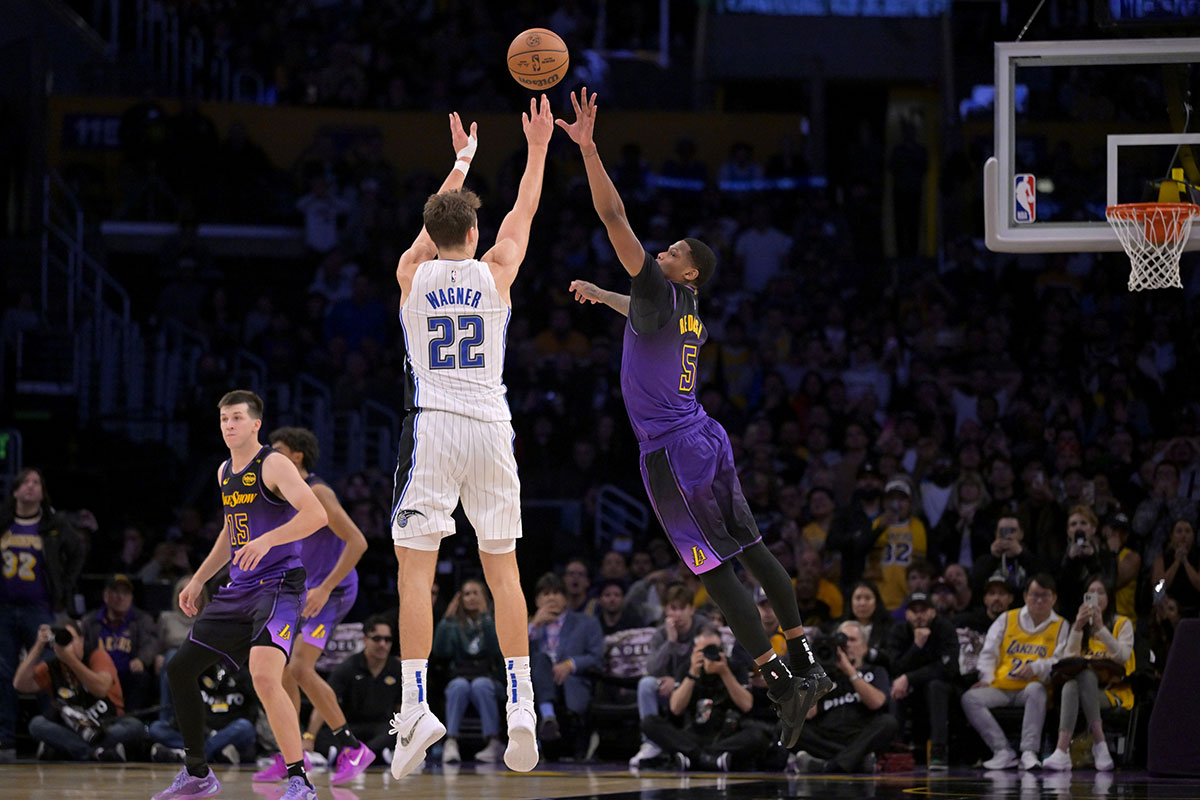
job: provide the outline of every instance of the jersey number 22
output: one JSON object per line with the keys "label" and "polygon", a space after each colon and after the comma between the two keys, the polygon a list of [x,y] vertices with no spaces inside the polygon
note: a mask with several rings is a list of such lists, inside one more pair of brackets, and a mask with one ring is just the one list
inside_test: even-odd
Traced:
{"label": "jersey number 22", "polygon": [[[454,352],[442,353],[445,348],[452,347],[455,341],[455,319],[449,316],[429,317],[428,324],[428,331],[438,335],[429,342],[429,365],[431,369],[454,369],[456,364]],[[483,344],[484,336],[483,318],[477,315],[465,315],[457,317],[457,330],[471,332],[458,342],[458,360],[457,365],[463,368],[484,368],[484,357],[482,353],[472,354],[471,349]]]}

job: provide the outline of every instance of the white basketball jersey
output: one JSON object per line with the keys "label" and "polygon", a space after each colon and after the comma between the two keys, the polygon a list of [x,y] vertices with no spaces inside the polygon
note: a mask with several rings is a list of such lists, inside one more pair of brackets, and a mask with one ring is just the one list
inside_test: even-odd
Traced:
{"label": "white basketball jersey", "polygon": [[512,309],[502,299],[488,265],[475,259],[453,260],[438,259],[421,263],[416,269],[411,292],[402,306],[400,315],[415,392],[413,403],[414,408],[448,411],[485,421],[511,421],[502,375],[507,329]]}

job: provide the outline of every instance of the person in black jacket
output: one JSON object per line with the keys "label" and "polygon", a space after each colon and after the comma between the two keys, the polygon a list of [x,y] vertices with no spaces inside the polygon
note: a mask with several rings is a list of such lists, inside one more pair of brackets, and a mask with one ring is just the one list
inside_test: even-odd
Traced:
{"label": "person in black jacket", "polygon": [[932,743],[929,765],[930,769],[945,769],[948,765],[947,756],[949,704],[953,681],[957,677],[959,648],[957,632],[950,621],[939,616],[928,595],[922,592],[915,592],[907,599],[905,615],[907,624],[894,628],[889,639],[892,681],[891,696],[902,719],[921,710],[926,712]]}
{"label": "person in black jacket", "polygon": [[34,646],[39,626],[52,624],[55,613],[67,611],[82,565],[82,545],[66,514],[56,512],[51,505],[41,470],[31,467],[20,471],[15,478],[11,495],[0,510],[0,549],[5,567],[0,582],[0,764],[15,759],[15,732],[17,712],[17,694],[12,685],[20,651]]}
{"label": "person in black jacket", "polygon": [[[393,629],[388,615],[371,616],[363,625],[364,650],[348,658],[335,668],[328,681],[335,693],[352,732],[386,763],[391,764],[391,747],[395,738],[389,731],[391,716],[400,707],[401,679],[401,662],[392,653]],[[316,750],[326,752],[334,744],[332,734],[327,727],[323,728],[318,714],[314,714],[305,737],[316,736]]]}
{"label": "person in black jacket", "polygon": [[971,584],[975,596],[982,597],[991,576],[997,572],[1004,574],[1014,591],[1023,585],[1033,575],[1044,570],[1038,556],[1025,546],[1023,525],[1017,516],[1005,515],[996,520],[995,537],[987,553],[973,562],[971,574]]}
{"label": "person in black jacket", "polygon": [[885,481],[872,461],[866,460],[858,469],[856,486],[850,506],[839,511],[832,521],[826,543],[826,549],[841,552],[842,575],[844,580],[844,589],[848,587],[849,581],[863,574],[866,556],[874,546],[880,534],[873,526],[874,522],[883,512],[882,498]]}

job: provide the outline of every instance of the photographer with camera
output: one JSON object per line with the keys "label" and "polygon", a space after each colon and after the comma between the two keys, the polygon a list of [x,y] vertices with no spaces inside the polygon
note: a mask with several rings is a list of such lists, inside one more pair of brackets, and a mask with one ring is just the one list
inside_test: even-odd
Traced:
{"label": "photographer with camera", "polygon": [[[1096,770],[1111,771],[1114,763],[1107,745],[1100,716],[1101,711],[1114,707],[1132,709],[1134,697],[1128,678],[1135,668],[1134,651],[1134,626],[1128,617],[1116,614],[1113,592],[1107,580],[1095,574],[1088,579],[1083,603],[1078,610],[1068,636],[1064,660],[1056,666],[1055,673],[1067,666],[1067,674],[1079,668],[1076,675],[1065,682],[1062,688],[1059,732],[1056,751],[1042,762],[1047,770],[1071,770],[1070,745],[1081,705],[1094,741],[1092,749]],[[1070,661],[1080,657],[1087,660],[1082,664]]]}
{"label": "photographer with camera", "polygon": [[885,747],[893,740],[898,729],[898,721],[886,710],[891,685],[886,669],[865,662],[868,649],[866,631],[856,620],[846,620],[839,625],[836,634],[813,639],[814,655],[834,680],[834,687],[809,714],[809,722],[801,732],[799,743],[803,749],[796,753],[792,762],[798,771],[806,773],[835,772],[843,773],[874,772],[874,753]]}
{"label": "photographer with camera", "polygon": [[[722,649],[721,635],[713,625],[704,625],[694,638],[689,661],[679,669],[668,703],[671,718],[655,714],[642,719],[642,729],[647,738],[664,752],[673,755],[680,768],[729,771],[736,761],[751,761],[771,745],[771,737],[761,726],[744,726],[740,723],[753,706],[753,697],[747,686],[747,672],[741,664],[731,663]],[[738,764],[744,768],[750,764]]]}
{"label": "photographer with camera", "polygon": [[[99,647],[85,653],[82,630],[77,622],[70,620],[62,627],[39,626],[36,640],[17,670],[12,684],[18,692],[45,692],[50,694],[53,713],[48,716],[37,716],[30,723],[30,735],[40,742],[39,755],[47,748],[64,753],[73,760],[125,761],[125,745],[145,739],[145,726],[135,718],[124,716],[123,699],[116,668],[107,652]],[[46,645],[52,645],[54,657],[43,663],[42,658]]]}
{"label": "photographer with camera", "polygon": [[907,600],[905,608],[905,624],[892,629],[887,645],[893,677],[890,694],[901,720],[913,719],[923,714],[930,733],[931,747],[928,764],[930,769],[946,769],[948,765],[948,736],[949,702],[953,683],[958,675],[959,642],[957,632],[950,620],[939,615],[928,594],[914,591]]}
{"label": "photographer with camera", "polygon": [[996,521],[994,538],[987,553],[972,562],[971,583],[974,595],[982,598],[993,575],[998,572],[1005,576],[1013,591],[1022,586],[1029,577],[1043,570],[1043,566],[1039,557],[1030,549],[1024,546],[1024,528],[1018,516],[1009,514],[1000,516]]}

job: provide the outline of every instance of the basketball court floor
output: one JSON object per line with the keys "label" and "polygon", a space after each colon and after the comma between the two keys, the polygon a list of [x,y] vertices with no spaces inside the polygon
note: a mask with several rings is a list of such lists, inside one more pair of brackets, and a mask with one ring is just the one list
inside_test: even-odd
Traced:
{"label": "basketball court floor", "polygon": [[[401,797],[416,800],[537,800],[543,798],[605,798],[609,800],[777,800],[785,798],[815,798],[819,800],[854,800],[878,797],[904,800],[970,798],[1008,800],[1111,798],[1118,800],[1193,800],[1200,798],[1200,779],[1153,777],[1144,772],[1097,773],[1089,771],[1055,774],[959,770],[933,775],[921,772],[868,776],[792,776],[758,773],[715,774],[644,771],[635,774],[619,765],[553,765],[524,775],[500,767],[467,764],[458,769],[434,768],[395,782],[386,771],[372,769],[349,785],[330,789],[326,773],[313,775],[319,797],[335,800],[380,800]],[[0,767],[0,796],[6,800],[42,799],[147,798],[168,785],[177,770],[171,765],[143,764],[116,765],[37,763]],[[253,784],[253,767],[224,767],[217,773],[222,783],[221,797],[276,800],[283,792],[282,784]]]}

